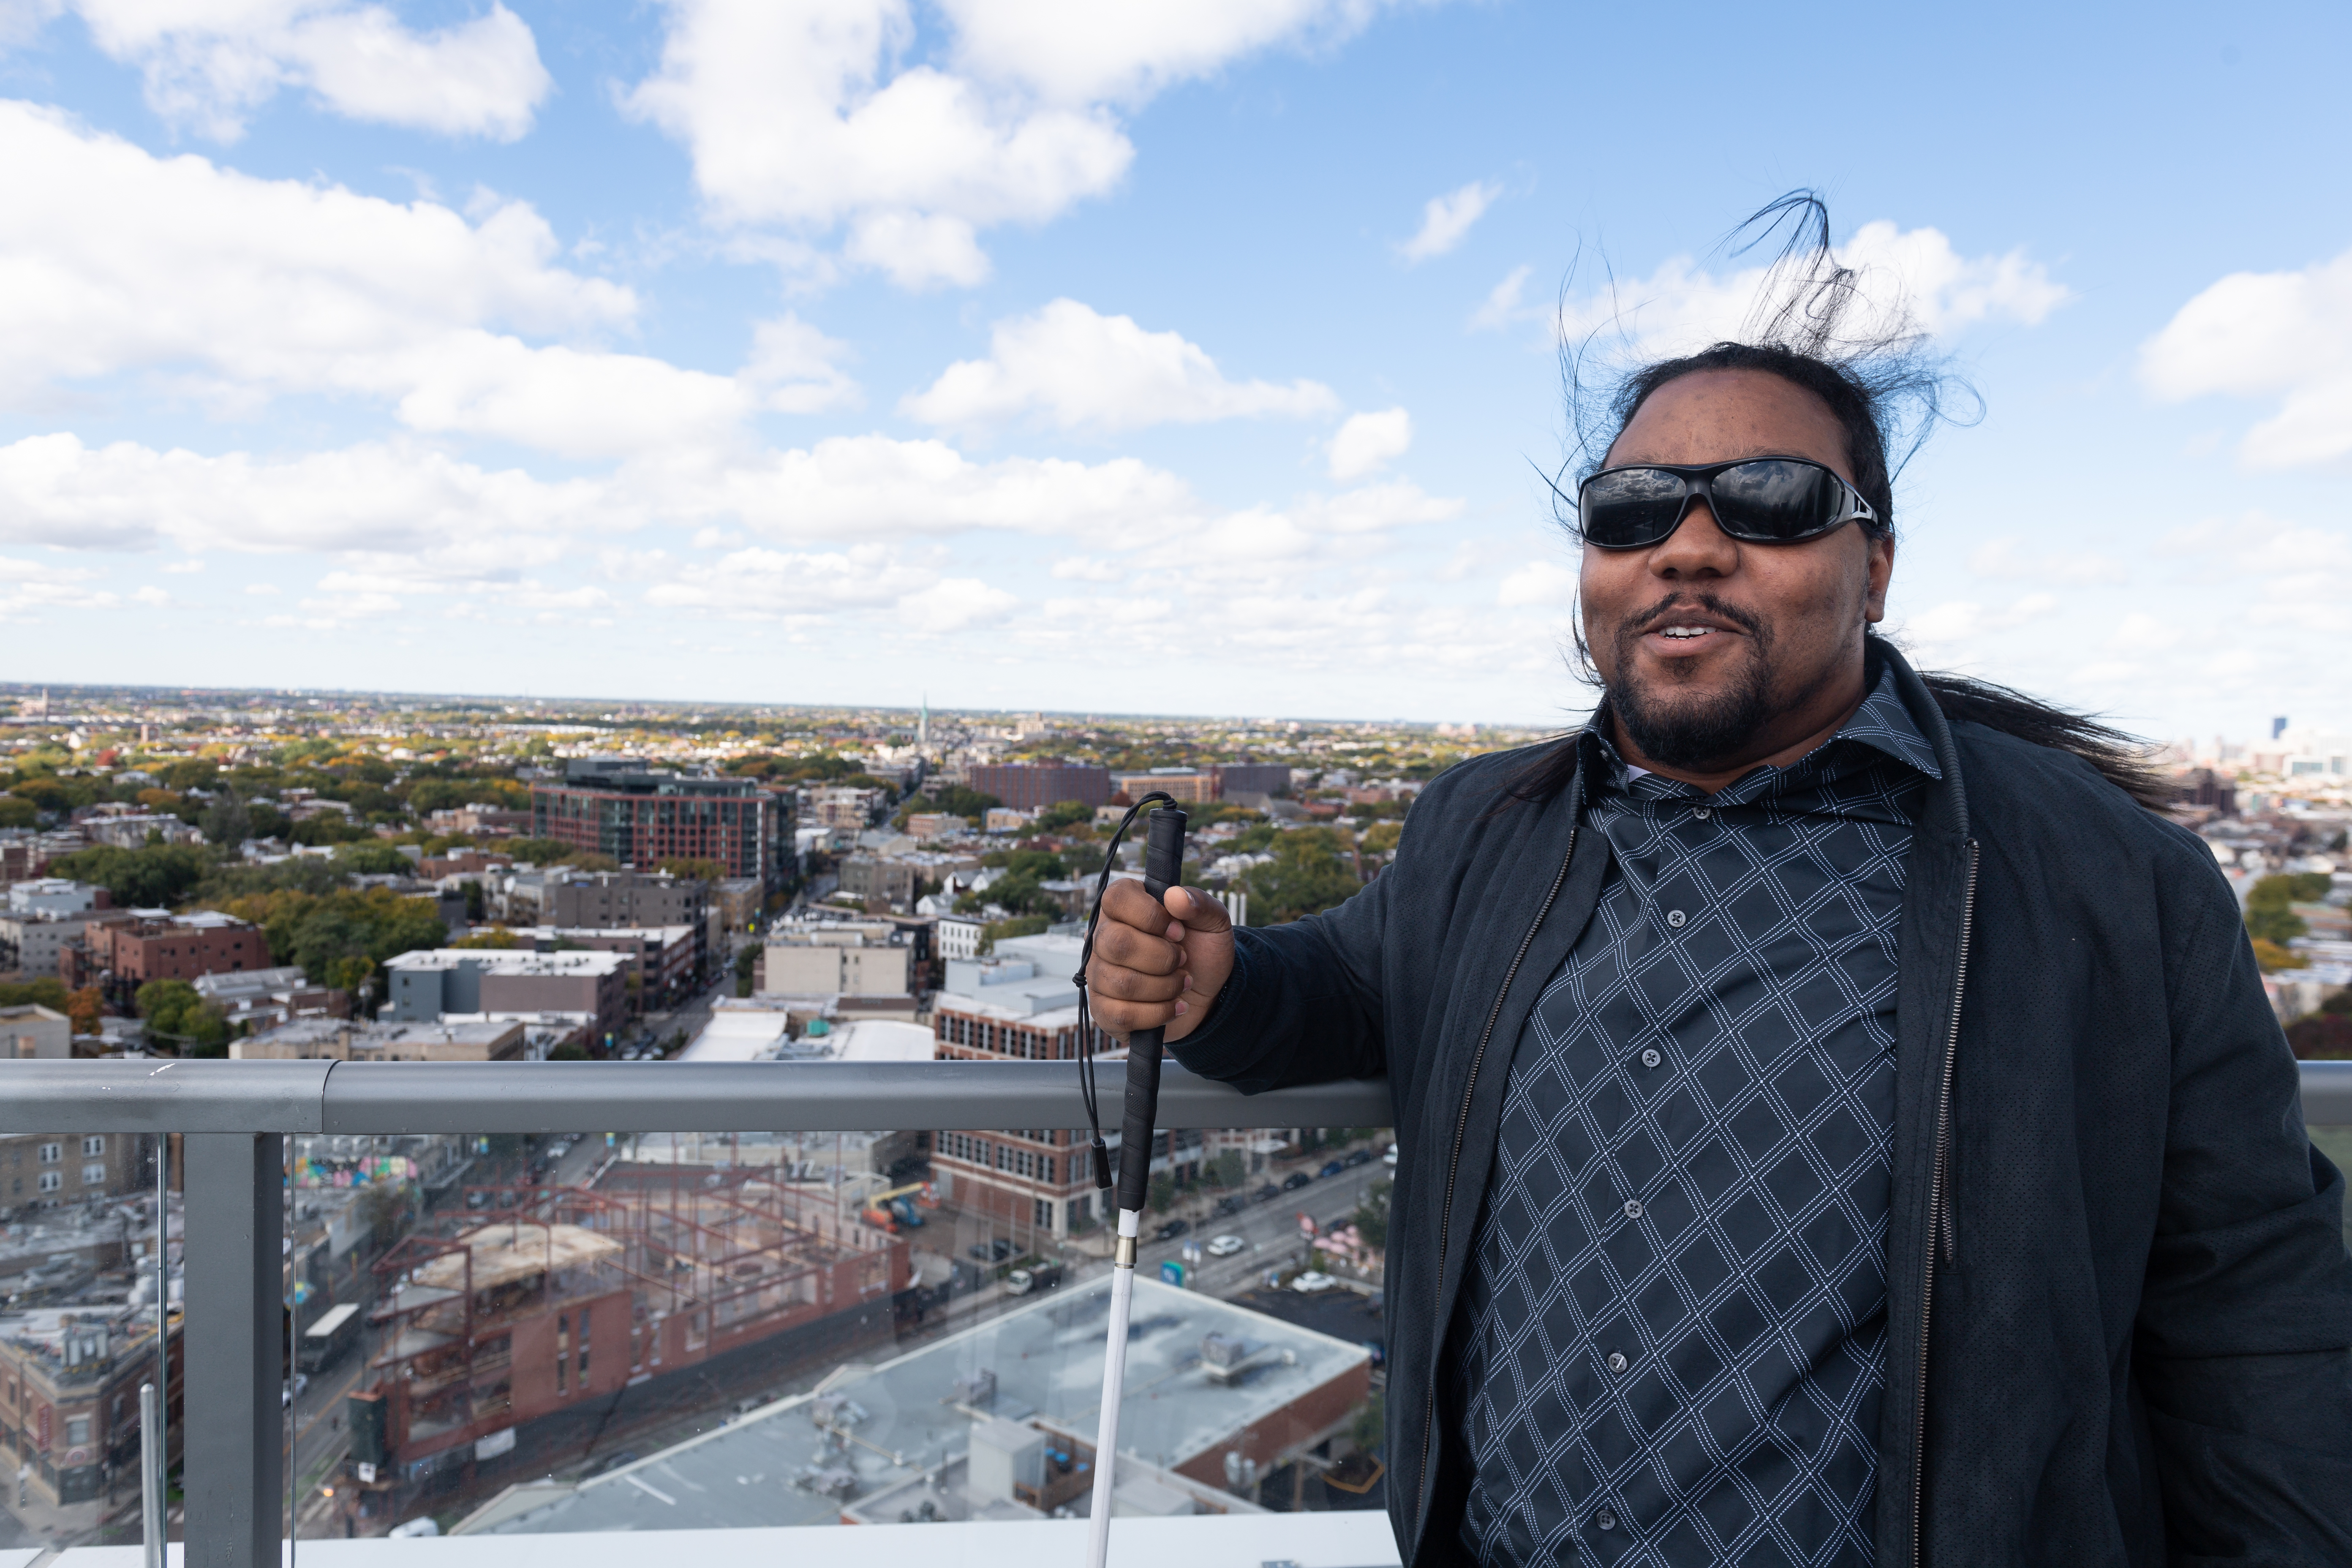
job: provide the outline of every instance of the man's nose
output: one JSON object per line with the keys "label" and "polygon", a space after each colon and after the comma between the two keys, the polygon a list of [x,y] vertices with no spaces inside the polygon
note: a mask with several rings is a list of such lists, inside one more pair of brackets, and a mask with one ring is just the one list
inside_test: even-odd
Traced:
{"label": "man's nose", "polygon": [[1703,498],[1693,502],[1675,531],[1651,550],[1645,565],[1652,574],[1669,579],[1730,576],[1738,568],[1740,545],[1719,529],[1709,505]]}

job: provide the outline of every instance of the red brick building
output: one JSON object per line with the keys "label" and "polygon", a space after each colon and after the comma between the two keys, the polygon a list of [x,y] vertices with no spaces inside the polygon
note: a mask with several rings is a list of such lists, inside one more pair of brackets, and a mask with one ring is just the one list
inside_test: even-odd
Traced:
{"label": "red brick building", "polygon": [[59,975],[68,991],[98,984],[110,1002],[127,1006],[141,985],[154,980],[194,981],[205,975],[268,968],[271,963],[260,928],[215,911],[201,910],[179,917],[144,913],[87,926],[80,939],[59,950]]}
{"label": "red brick building", "polygon": [[784,806],[779,795],[747,779],[693,777],[647,771],[642,763],[591,759],[572,761],[563,782],[533,784],[531,833],[648,870],[676,858],[716,861],[725,878],[755,878],[770,889],[781,883],[793,841]]}

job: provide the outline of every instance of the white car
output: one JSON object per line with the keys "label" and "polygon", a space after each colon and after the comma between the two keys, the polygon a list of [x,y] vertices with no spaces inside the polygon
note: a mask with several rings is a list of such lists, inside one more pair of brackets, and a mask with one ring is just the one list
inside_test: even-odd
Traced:
{"label": "white car", "polygon": [[1229,1257],[1244,1249],[1246,1243],[1239,1237],[1228,1234],[1216,1237],[1205,1244],[1205,1250],[1211,1256],[1220,1258]]}
{"label": "white car", "polygon": [[1334,1277],[1318,1270],[1307,1270],[1298,1275],[1292,1280],[1291,1289],[1301,1293],[1317,1293],[1336,1288],[1339,1282]]}

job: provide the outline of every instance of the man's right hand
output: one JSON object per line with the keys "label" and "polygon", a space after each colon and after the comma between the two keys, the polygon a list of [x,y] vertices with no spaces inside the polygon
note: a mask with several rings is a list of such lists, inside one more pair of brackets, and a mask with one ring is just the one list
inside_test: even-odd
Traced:
{"label": "man's right hand", "polygon": [[1171,888],[1163,900],[1154,900],[1139,879],[1114,880],[1102,900],[1087,979],[1090,1013],[1097,1026],[1121,1037],[1138,1030],[1164,1026],[1167,1040],[1179,1040],[1197,1026],[1232,972],[1234,948],[1231,924],[1223,906],[1212,895],[1192,889]]}

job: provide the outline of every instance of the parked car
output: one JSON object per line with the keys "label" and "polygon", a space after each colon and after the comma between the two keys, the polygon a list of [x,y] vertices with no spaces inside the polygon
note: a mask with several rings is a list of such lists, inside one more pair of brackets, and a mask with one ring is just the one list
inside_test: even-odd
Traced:
{"label": "parked car", "polygon": [[1247,1244],[1238,1236],[1227,1234],[1215,1237],[1205,1245],[1205,1250],[1210,1256],[1221,1258],[1231,1256],[1243,1250]]}
{"label": "parked car", "polygon": [[1262,1185],[1252,1194],[1253,1201],[1261,1204],[1276,1199],[1281,1190],[1270,1182]]}
{"label": "parked car", "polygon": [[983,1263],[1002,1262],[1013,1255],[1013,1243],[1007,1238],[996,1238],[992,1241],[973,1244],[968,1250],[969,1256]]}
{"label": "parked car", "polygon": [[438,1537],[441,1533],[436,1521],[428,1516],[422,1516],[394,1527],[386,1532],[388,1538],[426,1538]]}
{"label": "parked car", "polygon": [[1342,1173],[1347,1165],[1340,1160],[1335,1159],[1326,1163],[1318,1173],[1319,1176],[1327,1178]]}
{"label": "parked car", "polygon": [[1391,1143],[1387,1149],[1383,1157],[1384,1162],[1392,1171],[1399,1163],[1398,1144]]}
{"label": "parked car", "polygon": [[1191,1228],[1188,1222],[1180,1217],[1169,1221],[1158,1227],[1154,1233],[1153,1239],[1159,1241],[1170,1240],[1187,1233]]}
{"label": "parked car", "polygon": [[1301,1273],[1292,1280],[1291,1287],[1293,1290],[1304,1293],[1318,1293],[1336,1288],[1339,1282],[1334,1277],[1318,1270],[1308,1270]]}
{"label": "parked car", "polygon": [[1283,1191],[1293,1191],[1303,1187],[1310,1184],[1314,1178],[1311,1174],[1304,1171],[1293,1172],[1282,1184]]}
{"label": "parked car", "polygon": [[1360,1166],[1370,1163],[1373,1157],[1370,1150],[1360,1149],[1349,1152],[1343,1161],[1344,1165],[1350,1168]]}
{"label": "parked car", "polygon": [[1228,1217],[1239,1214],[1245,1205],[1245,1200],[1238,1194],[1230,1194],[1217,1201],[1212,1211],[1213,1217]]}

